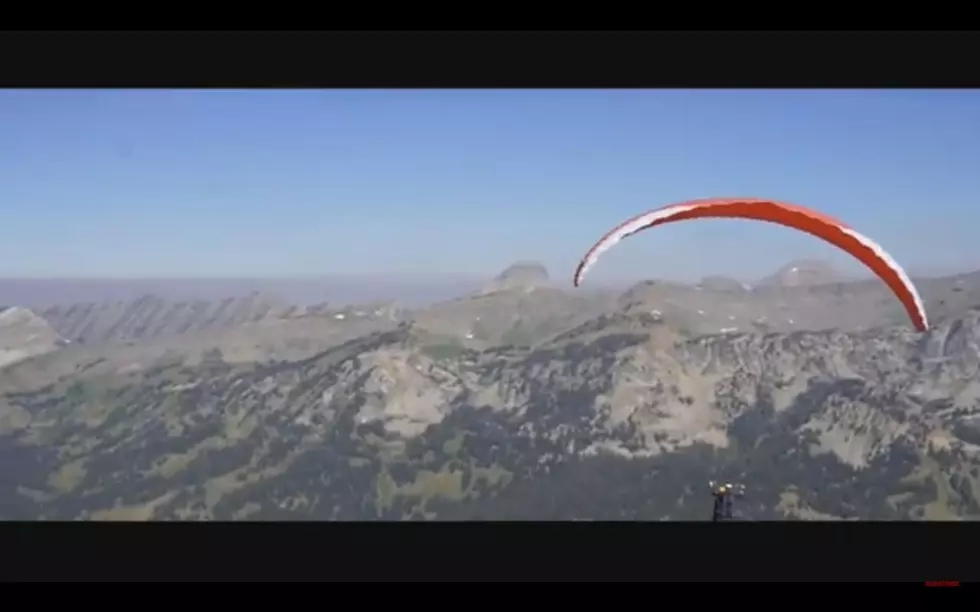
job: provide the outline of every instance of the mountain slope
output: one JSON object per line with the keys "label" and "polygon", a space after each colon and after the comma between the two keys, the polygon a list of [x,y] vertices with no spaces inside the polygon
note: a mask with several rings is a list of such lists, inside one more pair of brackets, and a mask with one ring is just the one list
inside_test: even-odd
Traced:
{"label": "mountain slope", "polygon": [[138,340],[229,327],[246,323],[254,323],[286,311],[287,306],[270,297],[254,293],[246,297],[236,298],[232,297],[216,301],[168,301],[153,295],[144,296],[133,301],[76,304],[50,307],[40,313],[63,335],[75,341],[87,344]]}
{"label": "mountain slope", "polygon": [[12,469],[0,486],[0,516],[7,518],[293,518],[302,519],[431,518],[698,518],[707,516],[705,481],[712,477],[744,480],[750,494],[740,508],[746,518],[977,518],[980,514],[978,405],[980,354],[980,312],[942,321],[924,338],[903,325],[870,330],[685,336],[651,314],[620,312],[590,320],[533,347],[448,348],[415,323],[361,336],[302,361],[231,365],[216,354],[193,366],[174,361],[118,377],[66,378],[41,388],[16,387],[13,376],[34,365],[28,361],[0,374],[1,409],[18,417],[1,420],[0,451]]}

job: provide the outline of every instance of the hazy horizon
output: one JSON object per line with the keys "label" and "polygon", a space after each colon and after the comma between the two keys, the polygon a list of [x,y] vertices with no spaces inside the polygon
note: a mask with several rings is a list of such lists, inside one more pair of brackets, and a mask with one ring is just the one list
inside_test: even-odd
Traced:
{"label": "hazy horizon", "polygon": [[[641,211],[672,202],[706,196],[741,195],[794,201],[836,215],[880,242],[912,275],[945,275],[980,268],[972,243],[979,212],[973,201],[980,185],[980,92],[944,90],[391,90],[253,91],[113,90],[8,90],[0,93],[0,277],[8,279],[181,280],[454,279],[461,282],[492,277],[517,260],[542,262],[556,283],[570,277],[583,252],[611,226]],[[724,275],[751,282],[796,259],[825,259],[849,275],[865,275],[850,257],[808,235],[768,224],[737,221],[699,221],[668,226],[624,241],[595,267],[589,284],[620,284],[647,278],[692,281],[707,275]]]}

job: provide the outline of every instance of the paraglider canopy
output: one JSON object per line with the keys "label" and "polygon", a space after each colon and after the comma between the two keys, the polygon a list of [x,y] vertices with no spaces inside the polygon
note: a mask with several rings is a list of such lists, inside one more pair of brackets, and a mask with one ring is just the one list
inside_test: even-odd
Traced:
{"label": "paraglider canopy", "polygon": [[756,198],[710,198],[669,205],[640,214],[613,228],[591,247],[579,264],[574,276],[573,285],[579,286],[587,273],[603,253],[623,239],[646,229],[672,222],[705,218],[733,218],[766,221],[802,231],[822,239],[848,253],[860,261],[885,283],[901,302],[916,329],[926,332],[929,328],[928,318],[921,298],[905,271],[880,245],[839,220],[812,209],[790,203]]}

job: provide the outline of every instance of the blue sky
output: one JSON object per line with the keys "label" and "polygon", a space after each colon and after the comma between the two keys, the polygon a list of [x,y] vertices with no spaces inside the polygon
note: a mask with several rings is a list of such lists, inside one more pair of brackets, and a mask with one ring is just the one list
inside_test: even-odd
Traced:
{"label": "blue sky", "polygon": [[[0,276],[245,276],[434,273],[493,274],[517,259],[546,263],[553,277],[570,277],[582,253],[611,226],[645,209],[691,198],[735,195],[784,199],[829,212],[877,239],[913,272],[980,268],[976,237],[980,219],[980,91],[740,91],[598,90],[50,91],[0,91]],[[764,275],[790,259],[817,256],[848,268],[850,260],[814,238],[768,224],[737,221],[696,221],[661,228],[626,240],[597,264],[592,278],[664,277],[686,279],[716,272],[748,279]]]}

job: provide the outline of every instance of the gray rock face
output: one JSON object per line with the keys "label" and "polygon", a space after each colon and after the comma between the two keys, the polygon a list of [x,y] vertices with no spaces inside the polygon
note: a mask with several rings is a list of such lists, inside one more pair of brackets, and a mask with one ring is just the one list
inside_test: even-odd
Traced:
{"label": "gray rock face", "polygon": [[214,301],[172,302],[150,295],[128,302],[74,304],[66,306],[55,306],[42,311],[41,315],[66,337],[82,343],[118,342],[197,332],[255,322],[279,316],[287,310],[287,306],[272,298],[257,293],[241,298],[229,298]]}

